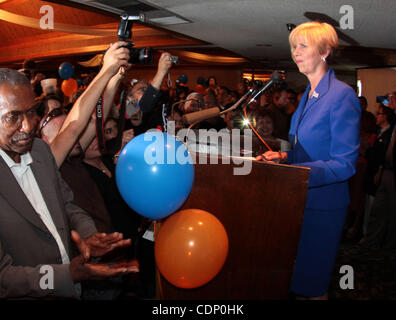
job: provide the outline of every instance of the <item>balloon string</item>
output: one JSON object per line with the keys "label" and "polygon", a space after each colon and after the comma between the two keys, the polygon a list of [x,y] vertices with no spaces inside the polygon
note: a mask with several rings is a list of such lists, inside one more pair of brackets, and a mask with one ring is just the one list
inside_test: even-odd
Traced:
{"label": "balloon string", "polygon": [[245,117],[248,122],[249,125],[252,130],[256,135],[263,143],[267,148],[269,151],[273,151],[272,149],[259,134],[254,128],[249,120],[248,116],[246,112],[246,105],[243,110],[244,110]]}
{"label": "balloon string", "polygon": [[[156,269],[156,275],[158,287],[157,294],[159,295],[159,299],[162,300],[163,300],[163,290],[161,280],[161,276],[158,267]],[[157,222],[155,221],[153,222],[154,226],[154,242],[158,232],[157,227]]]}

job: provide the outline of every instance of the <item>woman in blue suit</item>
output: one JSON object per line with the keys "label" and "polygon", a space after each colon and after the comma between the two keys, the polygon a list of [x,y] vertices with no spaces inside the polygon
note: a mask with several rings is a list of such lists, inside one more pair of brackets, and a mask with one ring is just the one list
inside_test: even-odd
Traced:
{"label": "woman in blue suit", "polygon": [[266,161],[283,160],[291,164],[310,168],[309,184],[298,251],[291,287],[291,291],[301,297],[308,297],[314,299],[326,299],[347,209],[349,203],[348,180],[354,174],[359,151],[359,137],[361,110],[358,98],[353,89],[336,78],[332,69],[328,69],[326,59],[338,44],[338,37],[333,27],[326,23],[308,22],[300,25],[291,32],[289,39],[293,59],[302,73],[308,77],[309,84],[293,116],[289,133],[289,140],[293,149],[287,152],[265,152],[262,157]]}

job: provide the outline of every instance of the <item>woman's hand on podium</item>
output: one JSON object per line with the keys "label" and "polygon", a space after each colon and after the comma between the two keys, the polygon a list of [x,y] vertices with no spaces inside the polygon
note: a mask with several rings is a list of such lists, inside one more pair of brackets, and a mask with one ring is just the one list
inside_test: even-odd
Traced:
{"label": "woman's hand on podium", "polygon": [[287,153],[278,151],[277,152],[273,151],[268,151],[258,156],[257,155],[256,160],[259,161],[272,162],[277,163],[281,162],[287,159]]}

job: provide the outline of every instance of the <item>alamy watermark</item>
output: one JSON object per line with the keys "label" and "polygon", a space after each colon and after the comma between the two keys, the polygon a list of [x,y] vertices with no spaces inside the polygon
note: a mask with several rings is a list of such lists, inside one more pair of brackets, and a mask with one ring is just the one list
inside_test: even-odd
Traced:
{"label": "alamy watermark", "polygon": [[54,288],[54,270],[52,266],[50,265],[42,265],[40,268],[40,274],[44,274],[40,277],[39,285],[42,290],[53,290]]}
{"label": "alamy watermark", "polygon": [[[339,12],[342,16],[339,22],[341,29],[345,30],[350,29],[354,29],[354,10],[352,6],[346,4],[341,6]],[[40,7],[40,14],[43,15],[40,19],[40,28],[44,30],[49,29],[54,29],[54,8],[50,5],[44,5]]]}
{"label": "alamy watermark", "polygon": [[350,290],[354,289],[354,270],[352,266],[348,265],[342,265],[339,272],[340,274],[344,274],[340,279],[339,284],[341,289],[344,290],[348,289]]}
{"label": "alamy watermark", "polygon": [[351,30],[354,29],[354,10],[352,6],[350,5],[344,5],[340,7],[340,9],[339,13],[343,15],[340,19],[339,25],[340,23],[340,28],[344,30],[351,29]]}
{"label": "alamy watermark", "polygon": [[44,30],[49,29],[54,29],[54,11],[52,6],[48,5],[44,5],[40,7],[40,14],[44,15],[40,18],[40,28]]}
{"label": "alamy watermark", "polygon": [[[240,129],[233,129],[230,131],[223,129],[219,131],[212,129],[208,130],[202,129],[195,131],[183,128],[175,134],[175,121],[168,121],[168,135],[173,136],[182,142],[186,141],[184,145],[180,145],[176,149],[175,140],[170,138],[165,141],[161,138],[163,133],[156,130],[149,130],[150,135],[144,135],[144,141],[154,141],[146,147],[144,154],[144,159],[147,164],[175,164],[177,160],[177,164],[197,164],[208,164],[209,157],[209,164],[218,164],[220,158],[222,164],[232,164],[236,165],[233,169],[234,175],[246,175],[250,174],[252,167],[252,158],[245,157],[246,153],[252,155],[252,134],[251,130],[245,129],[242,136]],[[241,140],[243,143],[243,149],[241,149]],[[195,157],[190,156],[192,151]],[[186,148],[190,153],[186,153]]]}

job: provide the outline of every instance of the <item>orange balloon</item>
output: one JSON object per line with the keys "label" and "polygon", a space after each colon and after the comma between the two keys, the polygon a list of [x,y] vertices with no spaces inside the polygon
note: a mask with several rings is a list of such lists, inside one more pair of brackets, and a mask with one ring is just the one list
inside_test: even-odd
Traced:
{"label": "orange balloon", "polygon": [[70,97],[73,93],[77,91],[78,87],[76,80],[72,78],[70,78],[68,79],[63,81],[61,85],[61,89],[65,96]]}
{"label": "orange balloon", "polygon": [[165,279],[177,287],[188,289],[199,287],[211,281],[219,272],[223,266],[228,254],[229,243],[227,234],[225,229],[221,222],[213,215],[208,212],[197,209],[186,209],[173,214],[165,220],[160,229],[155,240],[155,257],[158,269]]}

